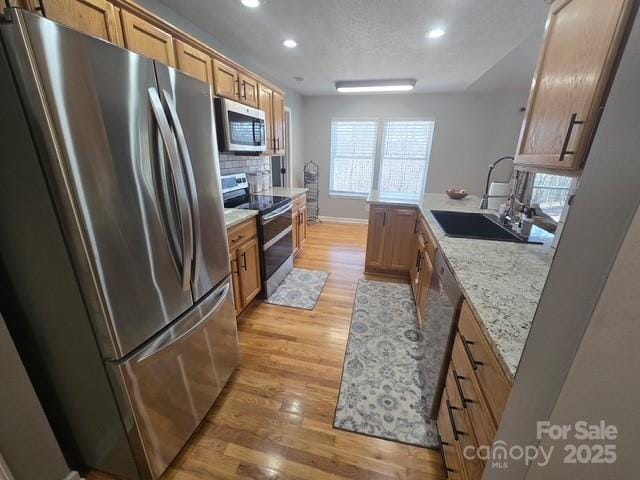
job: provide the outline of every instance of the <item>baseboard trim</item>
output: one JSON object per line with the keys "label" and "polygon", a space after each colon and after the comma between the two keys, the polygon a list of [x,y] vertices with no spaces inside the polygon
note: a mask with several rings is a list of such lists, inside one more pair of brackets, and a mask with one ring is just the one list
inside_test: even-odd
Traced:
{"label": "baseboard trim", "polygon": [[320,216],[318,220],[329,223],[334,223],[357,224],[368,224],[368,219],[346,218],[338,217],[324,216]]}

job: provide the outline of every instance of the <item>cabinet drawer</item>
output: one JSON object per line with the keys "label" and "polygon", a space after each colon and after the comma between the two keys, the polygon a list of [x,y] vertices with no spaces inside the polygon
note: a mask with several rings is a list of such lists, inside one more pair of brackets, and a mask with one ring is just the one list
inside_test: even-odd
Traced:
{"label": "cabinet drawer", "polygon": [[480,445],[491,445],[495,436],[496,430],[496,426],[485,399],[483,395],[480,391],[472,368],[463,346],[460,336],[456,335],[454,343],[451,362],[447,379],[447,389],[451,383],[451,388],[455,388],[460,398],[460,402],[467,411],[469,417],[478,443]]}
{"label": "cabinet drawer", "polygon": [[437,420],[438,429],[442,444],[442,452],[444,464],[447,473],[448,480],[457,479],[463,480],[465,478],[462,469],[460,458],[458,452],[458,446],[453,434],[447,406],[448,398],[445,390],[443,394]]}
{"label": "cabinet drawer", "polygon": [[485,397],[495,423],[498,424],[508,397],[511,385],[491,348],[475,317],[466,301],[462,305],[458,329],[458,334],[472,370]]}
{"label": "cabinet drawer", "polygon": [[228,230],[227,234],[228,238],[229,248],[233,249],[253,237],[257,236],[257,230],[255,218],[252,218],[246,222],[239,225],[235,226]]}
{"label": "cabinet drawer", "polygon": [[293,212],[295,212],[306,205],[306,194],[302,196],[297,198],[292,201],[292,208]]}

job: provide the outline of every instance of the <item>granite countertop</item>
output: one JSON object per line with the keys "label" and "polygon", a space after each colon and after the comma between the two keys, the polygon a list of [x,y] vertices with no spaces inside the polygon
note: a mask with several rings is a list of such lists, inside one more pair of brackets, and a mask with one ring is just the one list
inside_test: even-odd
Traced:
{"label": "granite countertop", "polygon": [[254,217],[258,214],[257,210],[238,209],[230,208],[225,208],[224,212],[226,228],[228,229],[245,221],[250,218]]}
{"label": "granite countertop", "polygon": [[279,196],[290,197],[293,199],[300,197],[308,192],[307,188],[280,187],[273,187],[265,191],[264,191],[257,194],[269,194]]}
{"label": "granite countertop", "polygon": [[479,209],[480,201],[478,197],[470,196],[462,200],[451,200],[444,194],[426,194],[420,197],[396,197],[382,196],[374,190],[367,200],[368,203],[418,207],[425,217],[468,302],[484,329],[497,356],[501,361],[506,373],[514,377],[553,257],[553,250],[547,246],[482,240],[447,237],[429,210],[443,210],[488,213]]}

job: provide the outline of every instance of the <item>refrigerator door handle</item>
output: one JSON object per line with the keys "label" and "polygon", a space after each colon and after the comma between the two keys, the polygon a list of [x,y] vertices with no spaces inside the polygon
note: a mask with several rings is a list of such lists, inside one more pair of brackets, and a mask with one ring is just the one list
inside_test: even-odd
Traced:
{"label": "refrigerator door handle", "polygon": [[185,330],[181,332],[177,332],[171,337],[163,335],[160,341],[152,342],[137,354],[138,356],[136,360],[139,363],[147,358],[158,354],[171,346],[198,329],[201,324],[206,321],[220,309],[227,297],[230,290],[230,281],[227,281],[213,294],[217,297],[212,307],[205,313],[201,317],[199,321],[191,325]]}
{"label": "refrigerator door handle", "polygon": [[163,89],[162,93],[169,112],[174,129],[177,142],[183,160],[183,164],[191,200],[190,202],[192,215],[191,214],[195,249],[193,267],[193,284],[197,283],[200,271],[201,249],[201,240],[200,217],[195,178],[191,161],[191,159],[183,129],[173,100],[167,91]]}
{"label": "refrigerator door handle", "polygon": [[153,113],[161,134],[162,139],[166,149],[170,168],[170,175],[174,190],[177,199],[182,237],[182,261],[180,266],[182,270],[181,275],[181,283],[182,289],[186,291],[190,289],[191,266],[193,255],[193,233],[191,227],[191,213],[188,207],[189,201],[187,197],[186,189],[182,181],[181,169],[175,148],[175,144],[171,143],[173,139],[171,134],[171,130],[156,88],[152,87],[148,89],[148,93]]}

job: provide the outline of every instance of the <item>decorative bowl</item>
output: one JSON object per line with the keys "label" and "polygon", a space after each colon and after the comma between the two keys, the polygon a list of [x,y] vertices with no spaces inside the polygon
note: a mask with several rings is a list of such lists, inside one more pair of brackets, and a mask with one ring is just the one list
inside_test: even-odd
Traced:
{"label": "decorative bowl", "polygon": [[464,189],[448,188],[450,189],[447,189],[446,193],[449,197],[449,198],[457,200],[465,198],[468,194]]}

